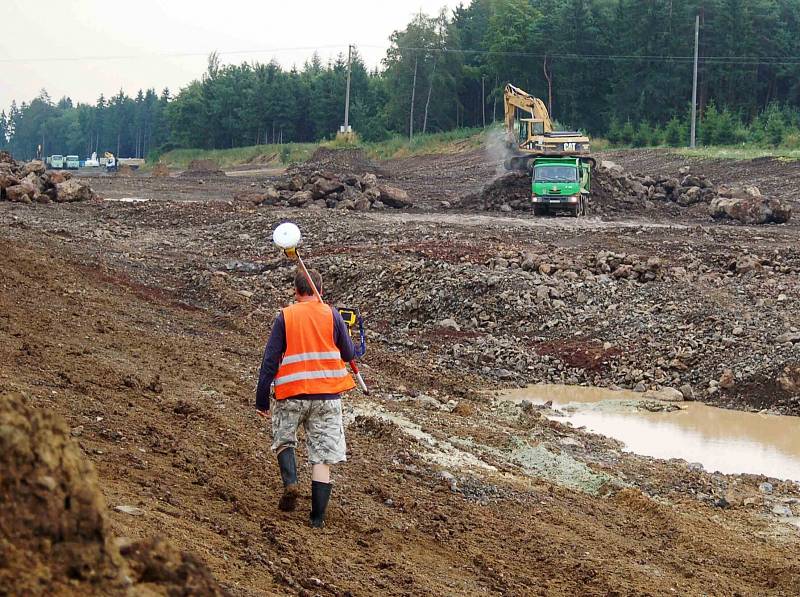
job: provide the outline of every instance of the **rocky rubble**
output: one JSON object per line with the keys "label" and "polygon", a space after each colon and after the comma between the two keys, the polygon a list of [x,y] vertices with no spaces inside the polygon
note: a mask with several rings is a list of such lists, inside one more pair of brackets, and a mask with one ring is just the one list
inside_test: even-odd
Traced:
{"label": "rocky rubble", "polygon": [[8,152],[0,152],[0,200],[4,200],[22,203],[40,203],[84,201],[94,199],[96,195],[89,185],[73,178],[71,172],[61,171],[47,171],[42,161],[32,161],[22,165],[14,160]]}
{"label": "rocky rubble", "polygon": [[377,163],[367,157],[361,149],[331,149],[320,146],[308,160],[291,166],[287,171],[289,176],[299,175],[307,177],[318,171],[341,172],[348,172],[360,175],[371,173],[384,176],[385,172]]}
{"label": "rocky rubble", "polygon": [[[650,209],[673,207],[677,209],[690,208],[696,205],[706,205],[712,217],[716,219],[727,218],[749,224],[780,223],[787,222],[791,216],[791,206],[776,199],[763,198],[757,187],[717,187],[702,174],[693,174],[688,167],[682,167],[675,176],[655,176],[632,174],[613,162],[603,160],[593,172],[589,209],[591,213],[632,213]],[[533,209],[530,199],[530,176],[523,172],[510,172],[492,181],[479,192],[464,196],[458,205],[462,207],[477,207],[484,210],[515,211],[527,211]]]}
{"label": "rocky rubble", "polygon": [[299,172],[261,190],[241,192],[235,195],[235,199],[250,201],[259,205],[283,206],[315,209],[334,208],[361,211],[390,208],[401,209],[412,205],[409,195],[403,190],[393,186],[379,183],[377,176],[371,172],[361,176],[353,174],[338,174],[328,171],[314,171],[307,175]]}

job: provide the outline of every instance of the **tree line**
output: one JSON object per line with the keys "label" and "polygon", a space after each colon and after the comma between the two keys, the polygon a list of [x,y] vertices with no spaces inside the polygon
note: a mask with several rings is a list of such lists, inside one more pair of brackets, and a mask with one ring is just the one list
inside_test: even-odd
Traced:
{"label": "tree line", "polygon": [[[695,16],[701,15],[699,83],[700,141],[706,143],[772,143],[797,138],[800,101],[800,58],[800,0],[472,0],[452,11],[430,16],[421,14],[393,33],[381,67],[370,71],[356,50],[352,63],[350,123],[363,139],[374,142],[395,134],[409,135],[485,125],[502,118],[504,85],[509,81],[543,99],[561,125],[630,144],[687,144],[688,108],[691,100]],[[223,65],[213,53],[204,74],[174,95],[149,89],[131,98],[122,92],[89,105],[64,98],[54,103],[44,90],[38,97],[0,112],[0,144],[27,158],[43,143],[46,153],[87,153],[110,151],[126,156],[143,156],[175,147],[224,148],[257,144],[317,141],[334,135],[343,120],[347,59],[343,53],[324,64],[316,54],[301,67],[285,68],[276,62]]]}

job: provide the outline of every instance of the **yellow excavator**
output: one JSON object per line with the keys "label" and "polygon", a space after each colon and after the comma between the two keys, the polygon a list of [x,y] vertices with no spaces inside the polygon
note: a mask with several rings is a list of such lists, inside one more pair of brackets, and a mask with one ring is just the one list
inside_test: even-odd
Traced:
{"label": "yellow excavator", "polygon": [[508,83],[505,88],[504,95],[506,142],[511,155],[504,162],[506,170],[515,170],[530,171],[534,159],[542,157],[575,157],[594,162],[589,156],[590,150],[590,139],[579,132],[558,132],[554,130],[553,124],[545,104],[539,99]]}

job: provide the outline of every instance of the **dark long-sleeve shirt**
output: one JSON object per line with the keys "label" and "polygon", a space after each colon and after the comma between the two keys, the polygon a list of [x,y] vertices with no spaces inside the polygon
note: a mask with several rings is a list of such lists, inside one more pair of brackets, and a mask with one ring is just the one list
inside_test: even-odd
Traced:
{"label": "dark long-sleeve shirt", "polygon": [[[256,393],[256,409],[263,411],[269,410],[269,396],[270,386],[277,372],[286,349],[286,334],[284,317],[281,311],[276,319],[265,348]],[[334,327],[334,341],[344,362],[348,362],[354,359],[356,354],[356,349],[350,336],[349,331],[338,310],[332,308]],[[305,394],[293,397],[303,399],[337,399],[339,394]]]}

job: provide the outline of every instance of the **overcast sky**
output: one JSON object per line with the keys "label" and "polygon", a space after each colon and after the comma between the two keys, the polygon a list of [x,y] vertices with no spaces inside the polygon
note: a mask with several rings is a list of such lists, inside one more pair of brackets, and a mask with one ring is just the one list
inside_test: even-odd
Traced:
{"label": "overcast sky", "polygon": [[454,8],[459,1],[435,0],[210,0],[1,0],[2,34],[0,38],[0,109],[8,110],[11,101],[29,101],[44,87],[55,101],[66,94],[75,101],[94,102],[102,92],[107,98],[122,89],[130,95],[152,86],[160,92],[165,86],[174,92],[204,72],[208,53],[219,50],[222,63],[277,60],[285,66],[302,65],[316,47],[324,61],[347,49],[348,42],[356,44],[370,69],[380,63],[392,31],[403,28],[418,10],[433,15],[443,7]]}

